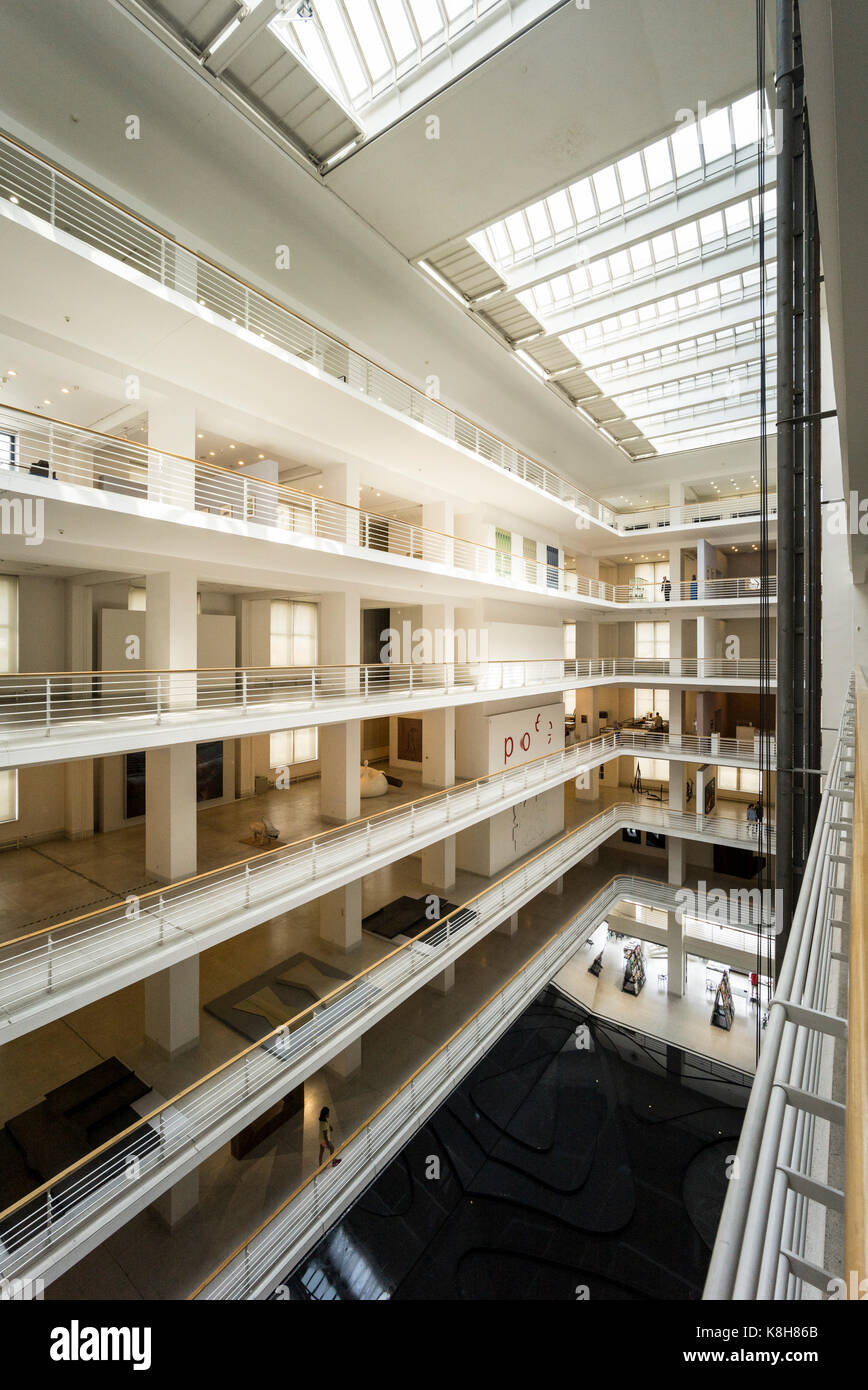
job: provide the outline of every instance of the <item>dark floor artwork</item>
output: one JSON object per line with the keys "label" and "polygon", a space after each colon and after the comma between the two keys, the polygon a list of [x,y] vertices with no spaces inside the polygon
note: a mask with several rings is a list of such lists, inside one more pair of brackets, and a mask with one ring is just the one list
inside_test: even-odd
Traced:
{"label": "dark floor artwork", "polygon": [[[680,1077],[634,1048],[632,1057],[619,1037],[549,985],[335,1227],[287,1278],[281,1296],[296,1300],[695,1300],[700,1297],[712,1240],[726,1191],[726,1159],[735,1150],[743,1115],[731,1088],[717,1096],[691,1087],[690,1064],[685,1057]],[[591,1047],[576,1045],[585,1024],[590,1031]]]}

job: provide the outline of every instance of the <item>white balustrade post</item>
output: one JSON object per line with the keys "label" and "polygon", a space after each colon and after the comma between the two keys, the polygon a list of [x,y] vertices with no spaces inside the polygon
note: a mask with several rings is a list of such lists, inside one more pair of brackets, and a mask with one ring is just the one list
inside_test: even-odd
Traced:
{"label": "white balustrade post", "polygon": [[247,709],[247,697],[248,693],[247,688],[247,677],[248,673],[245,669],[242,673],[242,710],[246,715]]}
{"label": "white balustrade post", "polygon": [[46,679],[46,736],[50,736],[51,714],[51,682],[50,677]]}
{"label": "white balustrade post", "polygon": [[161,677],[158,673],[157,677],[156,698],[156,721],[159,725],[161,721],[161,698],[162,694],[161,687]]}

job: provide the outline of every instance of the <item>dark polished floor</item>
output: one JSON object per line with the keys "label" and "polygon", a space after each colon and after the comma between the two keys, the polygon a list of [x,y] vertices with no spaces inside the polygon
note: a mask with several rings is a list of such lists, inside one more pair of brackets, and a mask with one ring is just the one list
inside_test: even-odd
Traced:
{"label": "dark polished floor", "polygon": [[581,1046],[584,1011],[549,986],[287,1281],[291,1299],[524,1300],[698,1300],[725,1191],[727,1157],[734,1152],[743,1114],[729,1090],[718,1097],[701,1091],[643,1054],[635,1062],[620,1037],[590,1021],[591,1046]]}

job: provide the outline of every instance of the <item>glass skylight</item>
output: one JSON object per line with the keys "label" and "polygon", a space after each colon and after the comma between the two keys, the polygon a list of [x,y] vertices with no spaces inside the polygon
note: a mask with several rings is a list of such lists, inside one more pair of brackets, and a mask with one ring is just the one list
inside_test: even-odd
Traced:
{"label": "glass skylight", "polygon": [[[775,268],[773,259],[760,269],[758,235],[761,211],[766,225],[765,258],[774,255],[775,190],[746,196],[744,172],[756,173],[758,141],[771,148],[771,120],[765,94],[752,93],[719,110],[699,109],[695,120],[472,234],[467,240],[507,283],[498,299],[507,305],[511,294],[540,325],[544,337],[561,339],[592,384],[575,403],[592,411],[594,422],[617,443],[645,439],[660,453],[751,437],[759,427],[762,337],[773,332]],[[625,435],[607,401],[612,403],[636,429]],[[765,319],[759,317],[763,273],[767,295]],[[578,370],[566,367],[556,373],[560,381]],[[534,341],[525,339],[525,352],[534,359]],[[583,245],[596,248],[596,254],[582,254]]]}
{"label": "glass skylight", "polygon": [[[348,109],[359,113],[448,46],[472,33],[475,27],[496,11],[511,12],[510,0],[306,0],[286,0],[269,28]],[[524,7],[532,19],[552,8],[552,0],[525,0]],[[492,38],[495,46],[502,36]]]}
{"label": "glass skylight", "polygon": [[[478,252],[497,269],[505,269],[561,241],[576,237],[581,231],[623,216],[659,197],[664,190],[674,192],[703,181],[711,173],[718,173],[722,162],[733,167],[755,158],[759,121],[757,94],[750,94],[727,107],[709,113],[695,122],[682,124],[675,132],[531,205],[535,210],[535,224],[531,224],[531,244],[512,242],[509,236],[495,238],[495,228],[507,230],[503,219],[467,238]],[[771,123],[767,103],[763,95],[763,123],[767,145],[771,139]]]}

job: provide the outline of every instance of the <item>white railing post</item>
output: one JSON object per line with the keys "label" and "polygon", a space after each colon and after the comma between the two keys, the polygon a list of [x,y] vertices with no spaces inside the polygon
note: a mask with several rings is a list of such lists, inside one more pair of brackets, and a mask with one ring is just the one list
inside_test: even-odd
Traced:
{"label": "white railing post", "polygon": [[47,993],[53,993],[53,939],[50,932],[47,937]]}
{"label": "white railing post", "polygon": [[51,714],[51,681],[49,676],[46,680],[46,736],[50,736]]}
{"label": "white railing post", "polygon": [[245,714],[247,711],[247,699],[248,695],[247,684],[247,673],[246,669],[242,671],[242,709]]}
{"label": "white railing post", "polygon": [[161,677],[158,673],[157,677],[156,698],[156,721],[159,725],[161,721],[162,710],[161,705],[161,697],[162,693],[161,686]]}

